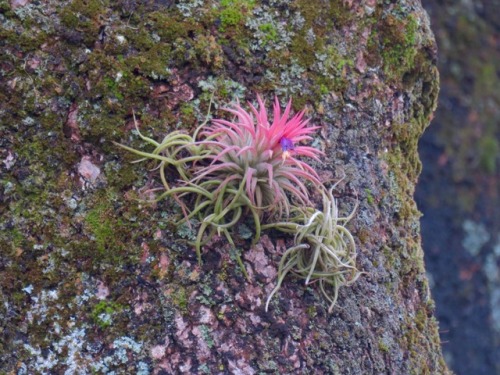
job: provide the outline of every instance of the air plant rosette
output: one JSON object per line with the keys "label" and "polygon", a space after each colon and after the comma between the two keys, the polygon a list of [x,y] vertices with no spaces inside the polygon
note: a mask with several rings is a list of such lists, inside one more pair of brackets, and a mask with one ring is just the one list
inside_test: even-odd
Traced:
{"label": "air plant rosette", "polygon": [[[292,272],[299,276],[305,276],[307,282],[318,280],[323,294],[334,304],[338,287],[332,300],[325,291],[325,284],[342,285],[355,279],[352,272],[356,272],[354,239],[344,226],[336,224],[346,219],[338,218],[335,204],[331,192],[326,192],[315,170],[300,158],[305,157],[318,161],[323,152],[315,148],[300,144],[311,139],[311,135],[319,127],[309,126],[303,110],[290,118],[291,99],[283,111],[276,97],[270,122],[264,102],[257,95],[258,108],[249,103],[250,113],[237,103],[224,110],[233,116],[232,120],[215,119],[208,125],[209,113],[204,122],[191,135],[178,131],[167,134],[160,143],[140,133],[134,115],[134,121],[139,137],[154,147],[152,152],[143,152],[118,143],[119,146],[142,157],[138,162],[147,159],[157,160],[162,187],[162,192],[155,201],[171,196],[180,206],[185,217],[179,222],[191,225],[191,220],[197,218],[200,224],[194,245],[201,264],[201,248],[217,234],[225,236],[230,244],[234,246],[232,232],[235,226],[248,216],[253,219],[254,242],[258,241],[262,229],[272,228],[295,234],[295,245],[284,253],[280,266],[277,288],[279,288],[286,274]],[[323,214],[316,210],[309,196],[308,183],[323,192]],[[179,179],[170,185],[167,175],[173,168]],[[348,251],[350,255],[345,259],[343,251]],[[302,219],[308,224],[298,224]],[[348,269],[352,276],[347,276]]]}

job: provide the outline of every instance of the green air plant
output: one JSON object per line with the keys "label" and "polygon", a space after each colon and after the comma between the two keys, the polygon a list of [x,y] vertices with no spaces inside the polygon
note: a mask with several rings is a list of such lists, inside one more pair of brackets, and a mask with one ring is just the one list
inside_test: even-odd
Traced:
{"label": "green air plant", "polygon": [[[294,234],[294,245],[285,251],[279,263],[277,285],[270,294],[266,303],[266,311],[273,296],[280,288],[285,276],[290,272],[305,280],[306,285],[317,282],[322,293],[330,303],[329,312],[333,311],[338,295],[338,291],[341,286],[348,286],[355,282],[361,274],[357,269],[355,264],[356,258],[356,245],[353,237],[345,225],[353,216],[356,209],[356,206],[348,217],[339,217],[338,208],[332,192],[335,186],[329,190],[323,189],[322,193],[323,199],[323,211],[308,207],[294,207],[292,215],[288,221],[280,222],[264,225],[263,229],[276,229],[286,233]],[[329,292],[327,288],[333,288],[333,293]]]}
{"label": "green air plant", "polygon": [[[283,113],[277,98],[274,103],[272,123],[268,118],[267,110],[261,98],[257,95],[258,109],[250,104],[251,111],[247,112],[238,103],[224,110],[234,117],[230,120],[216,119],[208,126],[208,119],[191,135],[176,131],[167,135],[160,143],[139,133],[141,138],[156,148],[151,152],[143,152],[123,145],[119,146],[140,156],[144,158],[157,160],[164,191],[158,196],[157,200],[171,196],[181,205],[185,218],[180,222],[187,222],[196,217],[201,221],[195,243],[198,259],[201,264],[201,247],[217,233],[226,237],[230,244],[235,246],[230,231],[244,215],[253,217],[255,229],[254,242],[260,238],[262,219],[272,217],[276,220],[282,220],[292,212],[294,200],[303,205],[311,205],[308,190],[304,183],[308,181],[317,186],[321,185],[316,171],[297,156],[309,157],[318,161],[322,151],[298,143],[311,139],[310,135],[318,128],[307,126],[309,120],[303,120],[303,111],[290,118],[291,100],[287,105]],[[179,180],[172,187],[166,180],[166,167],[175,167]]]}

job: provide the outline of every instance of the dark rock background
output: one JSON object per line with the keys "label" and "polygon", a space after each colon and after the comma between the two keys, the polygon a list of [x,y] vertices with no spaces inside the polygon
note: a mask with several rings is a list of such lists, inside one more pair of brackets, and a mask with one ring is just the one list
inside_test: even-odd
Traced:
{"label": "dark rock background", "polygon": [[419,148],[424,167],[416,192],[417,205],[424,215],[421,220],[423,241],[427,269],[430,274],[433,295],[436,300],[444,355],[451,368],[459,375],[479,375],[500,374],[500,145],[500,32],[500,1],[427,1],[423,3],[431,18],[432,28],[436,36],[439,52],[438,64],[441,76],[441,88],[438,108],[431,125],[423,135]]}

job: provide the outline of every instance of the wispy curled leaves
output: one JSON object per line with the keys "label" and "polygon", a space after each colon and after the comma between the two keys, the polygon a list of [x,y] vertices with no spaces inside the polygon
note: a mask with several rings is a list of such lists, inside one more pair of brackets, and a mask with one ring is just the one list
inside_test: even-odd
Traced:
{"label": "wispy curled leaves", "polygon": [[317,282],[323,295],[330,303],[329,312],[333,311],[338,295],[339,287],[348,286],[355,282],[361,274],[356,267],[356,246],[353,236],[345,226],[348,221],[353,217],[356,207],[352,211],[347,217],[339,217],[338,207],[332,192],[334,187],[322,190],[323,202],[323,207],[321,211],[311,207],[301,208],[294,208],[293,216],[287,221],[265,225],[263,229],[273,228],[286,233],[294,234],[294,245],[287,249],[283,255],[279,264],[277,285],[270,294],[266,303],[266,312],[273,296],[280,288],[285,277],[288,273],[292,273],[298,277],[304,279],[306,285]]}

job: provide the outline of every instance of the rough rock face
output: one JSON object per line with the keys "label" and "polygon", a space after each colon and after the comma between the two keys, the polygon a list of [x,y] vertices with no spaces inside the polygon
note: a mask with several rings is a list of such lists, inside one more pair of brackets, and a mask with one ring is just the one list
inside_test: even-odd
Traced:
{"label": "rough rock face", "polygon": [[[385,2],[365,1],[154,1],[147,2],[86,0],[37,2],[29,1],[0,2],[1,39],[0,182],[0,299],[0,362],[4,371],[22,373],[185,373],[446,374],[425,273],[419,231],[419,215],[412,197],[421,166],[416,151],[417,140],[430,121],[438,92],[435,43],[426,15],[418,1]],[[327,154],[323,163],[314,166],[325,180],[346,176],[336,191],[344,214],[359,200],[359,208],[349,227],[359,245],[358,268],[365,273],[351,288],[342,288],[337,305],[332,315],[317,289],[288,277],[267,314],[262,303],[275,285],[275,269],[289,239],[269,232],[253,248],[243,233],[234,250],[222,238],[203,248],[203,266],[197,266],[190,228],[175,225],[182,215],[173,202],[143,203],[159,183],[151,164],[131,164],[132,157],[111,144],[114,140],[139,148],[147,147],[133,131],[132,112],[139,118],[141,131],[156,139],[174,129],[193,130],[204,117],[213,91],[216,115],[222,115],[218,108],[229,101],[253,99],[258,92],[269,100],[276,94],[283,102],[292,97],[296,110],[306,107],[312,123],[322,126],[313,143]],[[251,281],[245,280],[234,256],[240,252]]]}

